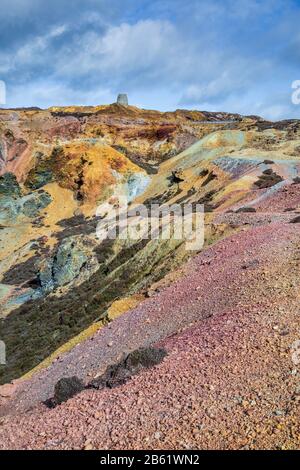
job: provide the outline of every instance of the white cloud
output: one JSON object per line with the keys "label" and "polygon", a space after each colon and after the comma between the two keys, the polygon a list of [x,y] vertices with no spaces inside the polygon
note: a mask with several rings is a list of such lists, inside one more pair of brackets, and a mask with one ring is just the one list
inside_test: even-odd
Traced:
{"label": "white cloud", "polygon": [[167,21],[142,20],[132,24],[125,23],[108,28],[104,34],[99,34],[95,32],[87,33],[80,37],[76,38],[75,42],[61,50],[58,62],[58,74],[71,75],[79,71],[83,74],[88,74],[97,71],[101,74],[110,74],[113,81],[113,74],[126,74],[130,73],[137,74],[144,73],[144,79],[148,76],[158,76],[162,74],[158,70],[173,69],[178,66],[175,62],[175,54],[182,55],[178,34],[174,25]]}
{"label": "white cloud", "polygon": [[20,67],[29,66],[46,63],[50,60],[47,51],[50,46],[52,41],[61,36],[68,31],[68,25],[54,25],[46,34],[32,38],[12,53],[12,51],[4,53],[0,53],[0,73],[5,74],[19,69]]}
{"label": "white cloud", "polygon": [[[233,113],[237,113],[245,115],[258,115],[268,120],[275,121],[283,119],[299,119],[299,110],[300,106],[296,106],[291,103],[291,91],[288,87],[285,93],[281,93],[278,91],[279,87],[278,84],[274,88],[267,90],[269,89],[261,87],[255,89],[251,88],[243,93],[237,93],[233,92],[222,98],[214,102],[214,104],[210,101],[203,101],[200,109],[211,111],[223,111],[225,110]],[[198,106],[191,106],[192,107],[200,107]]]}
{"label": "white cloud", "polygon": [[237,91],[242,85],[246,86],[245,80],[240,76],[236,75],[234,72],[234,66],[232,70],[229,69],[221,71],[220,75],[214,77],[209,81],[201,83],[196,83],[189,85],[183,94],[181,100],[182,104],[196,103],[200,103],[206,100],[212,99],[213,100],[221,96],[222,98],[226,94],[232,93]]}
{"label": "white cloud", "polygon": [[[105,5],[109,0],[74,0],[75,11],[70,11],[69,3],[64,0],[51,0],[51,4],[42,0],[1,0],[1,6],[16,12],[10,18],[29,17],[26,33],[20,35],[13,44],[0,52],[0,78],[5,79],[14,105],[88,104],[88,100],[93,104],[114,101],[116,91],[128,92],[132,103],[163,109],[180,106],[224,110],[250,114],[255,113],[276,116],[286,116],[294,110],[275,94],[272,103],[268,98],[268,87],[278,79],[278,85],[281,91],[286,89],[278,76],[288,79],[289,72],[295,80],[294,69],[287,70],[291,63],[298,65],[299,51],[297,40],[298,36],[298,24],[290,21],[297,16],[288,13],[293,0],[240,0],[192,0],[185,2],[178,0],[165,0],[141,1],[146,7],[146,14],[141,8],[131,7],[128,1],[111,0],[111,13],[116,5],[123,6],[115,17],[106,13]],[[42,22],[36,29],[30,30],[31,21],[36,26],[36,18],[41,18]],[[283,47],[287,47],[286,60],[282,58]],[[269,25],[272,32],[263,29],[264,24]],[[39,11],[36,15],[30,16],[31,11]],[[43,15],[41,7],[47,3]],[[294,35],[290,34],[291,23]],[[279,6],[282,10],[278,16]]]}
{"label": "white cloud", "polygon": [[21,65],[28,64],[32,65],[36,63],[42,63],[49,58],[43,54],[47,49],[50,45],[52,40],[57,38],[64,34],[68,29],[67,25],[58,25],[55,26],[43,36],[38,36],[32,39],[24,45],[17,50],[14,57],[12,65],[13,68],[17,68]]}
{"label": "white cloud", "polygon": [[110,103],[115,101],[115,97],[112,93],[109,88],[104,88],[98,87],[84,91],[75,89],[62,83],[49,80],[41,80],[7,88],[7,107],[30,107],[36,105],[42,108],[47,108],[53,106],[78,105],[94,105],[104,103]]}

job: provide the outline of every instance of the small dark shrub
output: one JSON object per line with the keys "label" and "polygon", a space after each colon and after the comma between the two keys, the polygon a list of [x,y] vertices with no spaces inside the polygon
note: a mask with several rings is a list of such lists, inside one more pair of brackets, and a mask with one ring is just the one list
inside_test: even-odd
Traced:
{"label": "small dark shrub", "polygon": [[254,184],[254,185],[260,189],[264,189],[269,188],[283,181],[282,177],[271,170],[265,170],[265,171]]}
{"label": "small dark shrub", "polygon": [[237,208],[236,213],[255,213],[256,211],[257,210],[253,207],[242,207],[238,209]]}

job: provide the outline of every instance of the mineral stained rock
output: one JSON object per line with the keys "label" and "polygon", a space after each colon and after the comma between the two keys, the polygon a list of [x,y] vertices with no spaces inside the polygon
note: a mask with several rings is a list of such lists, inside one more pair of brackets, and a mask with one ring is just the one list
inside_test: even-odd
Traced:
{"label": "mineral stained rock", "polygon": [[16,177],[13,173],[9,172],[8,172],[1,176],[0,177],[0,196],[4,196],[19,197],[21,196],[21,190]]}
{"label": "mineral stained rock", "polygon": [[[0,384],[15,383],[0,392],[0,415],[6,416],[0,427],[0,449],[40,448],[79,449],[92,445],[96,449],[262,448],[291,449],[299,447],[298,367],[292,353],[299,340],[300,138],[300,121],[268,122],[256,117],[182,110],[166,113],[115,104],[107,106],[52,108],[45,110],[0,110],[0,173],[13,172],[22,191],[20,195],[13,176],[4,176],[0,201],[0,285],[1,337],[5,339],[8,362],[0,371]],[[96,229],[110,211],[120,207],[120,195],[128,198],[133,221],[140,222],[135,211],[143,205],[203,205],[205,213],[205,243],[200,253],[186,249],[185,240],[143,238],[145,230],[136,237],[98,239]],[[113,317],[111,313],[124,302],[128,307]],[[48,401],[50,406],[62,405],[51,410],[40,406]],[[138,296],[141,303],[130,302]]]}
{"label": "mineral stained rock", "polygon": [[85,275],[90,276],[98,267],[98,263],[95,256],[92,251],[94,244],[83,236],[67,237],[57,249],[53,256],[48,258],[42,259],[39,264],[39,268],[38,277],[43,291],[49,292],[59,286],[62,286],[69,283],[77,278],[78,282],[85,280]]}
{"label": "mineral stained rock", "polygon": [[37,217],[41,210],[42,210],[50,204],[52,200],[51,196],[45,191],[38,193],[32,193],[22,197],[17,197],[18,193],[17,190],[9,189],[8,192],[12,190],[12,195],[4,196],[0,197],[0,221],[3,223],[13,223],[17,222],[19,216],[32,217]]}

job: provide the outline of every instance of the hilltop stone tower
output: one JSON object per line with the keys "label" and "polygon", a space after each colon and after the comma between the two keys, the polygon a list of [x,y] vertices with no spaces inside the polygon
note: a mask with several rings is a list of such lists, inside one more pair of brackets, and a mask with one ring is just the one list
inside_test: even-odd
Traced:
{"label": "hilltop stone tower", "polygon": [[124,106],[128,106],[128,98],[127,94],[122,94],[124,93],[120,94],[119,94],[117,99],[117,103]]}

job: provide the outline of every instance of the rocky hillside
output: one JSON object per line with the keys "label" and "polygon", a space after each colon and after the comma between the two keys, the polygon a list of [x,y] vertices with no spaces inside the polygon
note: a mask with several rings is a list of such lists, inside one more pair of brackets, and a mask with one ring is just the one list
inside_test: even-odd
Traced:
{"label": "rocky hillside", "polygon": [[[21,110],[0,110],[0,295],[1,309],[0,338],[6,340],[7,364],[0,367],[1,414],[5,417],[0,430],[3,446],[43,448],[229,448],[297,447],[299,434],[298,424],[299,372],[292,361],[290,350],[298,335],[300,211],[300,121],[267,122],[257,117],[181,110],[171,113],[163,113],[114,104],[110,106]],[[96,207],[103,202],[113,208],[121,194],[125,194],[132,209],[141,205],[202,204],[205,212],[205,244],[200,253],[186,250],[185,240],[131,239],[98,240]],[[57,434],[57,424],[62,418],[68,423],[66,431]],[[124,419],[131,408],[131,422]]]}
{"label": "rocky hillside", "polygon": [[[172,113],[159,113],[116,104],[107,107],[40,110],[9,110],[1,112],[1,132],[0,221],[1,225],[0,240],[1,247],[0,272],[2,278],[0,287],[2,326],[11,366],[0,370],[1,382],[20,376],[36,366],[59,347],[97,320],[108,321],[107,310],[114,301],[133,295],[147,295],[147,289],[171,269],[179,264],[187,255],[178,242],[172,244],[141,240],[134,244],[106,241],[101,246],[96,237],[97,219],[95,215],[98,204],[108,201],[113,204],[121,189],[131,203],[142,193],[141,202],[170,201],[173,195],[185,192],[169,180],[173,170],[165,170],[161,178],[162,161],[168,161],[201,137],[217,129],[242,127],[253,120],[234,115],[179,111]],[[49,308],[45,303],[50,302],[52,315],[46,318],[39,312]],[[18,343],[23,343],[23,351],[19,350]],[[42,328],[46,334],[39,335]]]}

